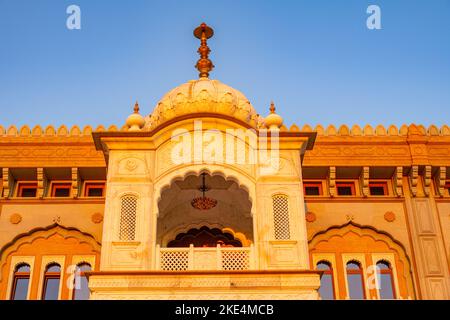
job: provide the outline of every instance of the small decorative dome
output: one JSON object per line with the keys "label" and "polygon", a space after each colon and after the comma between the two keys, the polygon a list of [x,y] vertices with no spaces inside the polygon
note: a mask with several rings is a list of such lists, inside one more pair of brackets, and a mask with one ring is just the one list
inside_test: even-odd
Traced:
{"label": "small decorative dome", "polygon": [[266,127],[271,130],[279,130],[283,123],[283,118],[279,115],[275,113],[275,106],[273,102],[271,102],[270,111],[271,113],[266,117],[264,122]]}
{"label": "small decorative dome", "polygon": [[146,121],[145,128],[151,130],[172,119],[185,115],[200,113],[214,113],[233,117],[237,119],[248,123],[253,127],[257,128],[261,126],[263,120],[257,113],[247,98],[239,91],[217,80],[213,80],[203,77],[196,80],[192,80],[175,88],[166,94],[159,102],[153,111],[151,115],[147,116],[145,120]]}
{"label": "small decorative dome", "polygon": [[128,126],[128,131],[139,131],[143,128],[145,124],[145,120],[143,116],[139,114],[139,107],[138,102],[136,102],[134,108],[134,113],[133,113],[128,117],[126,121],[126,125]]}

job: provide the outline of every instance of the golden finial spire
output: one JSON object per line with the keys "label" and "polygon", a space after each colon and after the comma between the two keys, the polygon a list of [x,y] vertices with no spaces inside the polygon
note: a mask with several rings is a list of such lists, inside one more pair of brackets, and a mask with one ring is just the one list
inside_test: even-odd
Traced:
{"label": "golden finial spire", "polygon": [[134,113],[139,113],[139,106],[138,101],[136,101],[134,107]]}
{"label": "golden finial spire", "polygon": [[275,105],[273,101],[271,101],[270,107],[270,111],[272,114],[275,113]]}
{"label": "golden finial spire", "polygon": [[214,34],[213,29],[208,26],[204,23],[203,23],[194,30],[194,36],[201,40],[201,44],[197,52],[200,54],[200,58],[197,62],[196,67],[199,71],[199,78],[209,77],[209,73],[214,67],[212,62],[208,56],[211,51],[207,44],[207,39],[211,38]]}

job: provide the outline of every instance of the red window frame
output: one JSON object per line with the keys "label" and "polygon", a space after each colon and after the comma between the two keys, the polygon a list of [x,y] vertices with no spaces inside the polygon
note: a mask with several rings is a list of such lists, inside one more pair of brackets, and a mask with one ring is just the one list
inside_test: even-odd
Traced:
{"label": "red window frame", "polygon": [[[316,182],[313,181],[309,182],[305,182],[303,183],[304,191],[304,195],[307,196],[322,196],[323,194],[322,182]],[[309,187],[318,187],[319,191],[319,195],[307,195],[306,192],[306,188]]]}
{"label": "red window frame", "polygon": [[446,182],[445,187],[446,190],[447,188],[447,191],[450,197],[450,182]]}
{"label": "red window frame", "polygon": [[[346,274],[347,280],[348,282],[348,278],[347,275],[351,274],[355,274],[360,276],[361,278],[362,291],[363,295],[363,300],[367,299],[366,294],[363,272],[361,263],[359,261],[355,260],[351,260],[346,263]],[[358,265],[360,267],[357,269],[348,269],[348,264],[351,264],[349,263],[353,263]],[[350,298],[350,292],[347,292],[348,297]],[[350,286],[348,283],[348,288],[350,288]]]}
{"label": "red window frame", "polygon": [[[23,272],[14,271],[12,284],[10,296],[10,300],[13,300],[16,292],[17,283],[19,279],[28,279],[29,282],[31,277],[31,271]],[[30,265],[26,263],[25,263],[18,265],[16,268],[16,270],[20,269],[23,266],[28,266],[29,269],[30,267]],[[28,289],[27,291],[27,296],[28,294]]]}
{"label": "red window frame", "polygon": [[[382,263],[386,265],[387,265],[388,269],[380,269],[379,267],[377,271],[381,274],[389,274],[390,276],[392,291],[393,298],[396,299],[396,295],[395,286],[394,276],[392,268],[392,265],[388,262],[381,260],[382,261],[378,261],[376,264],[378,267],[378,264]],[[380,296],[380,293],[379,294]]]}
{"label": "red window frame", "polygon": [[101,197],[104,197],[105,195],[105,183],[103,182],[86,182],[85,185],[84,196],[87,197],[95,197],[93,196],[89,196],[89,190],[92,189],[102,188],[102,193]]}
{"label": "red window frame", "polygon": [[382,187],[383,189],[383,195],[374,195],[370,194],[371,196],[386,196],[390,193],[388,193],[388,189],[387,182],[369,182],[369,193],[370,193],[370,188],[373,187]]}
{"label": "red window frame", "polygon": [[36,190],[36,194],[35,197],[24,197],[27,198],[33,198],[37,197],[37,190],[38,186],[37,183],[31,182],[19,182],[18,185],[17,197],[23,197],[23,190],[26,189],[34,189]]}
{"label": "red window frame", "polygon": [[58,182],[56,183],[52,183],[51,196],[52,197],[56,197],[56,190],[59,189],[69,189],[69,196],[63,196],[66,197],[70,197],[70,191],[72,187],[72,184],[67,182],[67,183],[62,182]]}
{"label": "red window frame", "polygon": [[[333,295],[333,299],[336,300],[336,293],[334,281],[334,277],[333,268],[331,263],[325,260],[321,260],[316,263],[316,269],[324,272],[323,273],[323,274],[330,275],[331,279]],[[321,263],[328,265],[329,269],[327,270],[321,269],[317,269],[317,266]]]}
{"label": "red window frame", "polygon": [[[61,286],[61,267],[60,265],[56,263],[57,264],[52,264],[47,266],[44,274],[43,287],[42,289],[41,300],[45,300],[46,293],[48,280],[53,279],[58,279],[59,281],[59,286]],[[52,266],[58,266],[60,271],[58,272],[52,272],[48,271]],[[59,295],[59,290],[58,292],[58,297]],[[59,287],[58,290],[60,289]]]}
{"label": "red window frame", "polygon": [[[336,182],[336,192],[338,196],[354,196],[356,195],[355,188],[355,183],[353,182]],[[339,195],[338,188],[340,187],[350,187],[351,189],[351,195]]]}
{"label": "red window frame", "polygon": [[[89,266],[90,270],[88,271],[80,271],[79,274],[80,277],[86,277],[86,272],[89,272],[93,270],[91,264],[87,262],[82,262],[77,264],[76,268],[81,268],[81,266],[85,265]],[[76,296],[76,291],[75,284],[72,290],[72,300],[75,300]],[[75,283],[76,279],[74,278],[74,285]]]}

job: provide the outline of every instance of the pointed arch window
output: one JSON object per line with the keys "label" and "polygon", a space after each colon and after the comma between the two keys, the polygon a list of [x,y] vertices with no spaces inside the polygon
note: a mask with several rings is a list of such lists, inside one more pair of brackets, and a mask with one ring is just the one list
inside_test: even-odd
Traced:
{"label": "pointed arch window", "polygon": [[11,300],[26,300],[28,296],[28,291],[30,279],[30,273],[31,269],[29,264],[23,263],[18,265],[17,265],[14,271],[12,288],[11,295]]}
{"label": "pointed arch window", "polygon": [[335,299],[333,275],[332,265],[329,262],[325,261],[319,261],[316,266],[317,270],[323,271],[323,274],[321,278],[321,282],[319,290],[320,297],[324,300],[333,300]]}
{"label": "pointed arch window", "polygon": [[91,269],[92,269],[90,264],[85,262],[81,262],[83,263],[78,264],[76,268],[74,283],[73,300],[89,300],[89,296],[90,294],[88,286],[88,280],[85,274],[85,272],[91,271]]}
{"label": "pointed arch window", "polygon": [[61,275],[61,269],[60,264],[54,263],[48,265],[45,270],[44,277],[43,285],[42,300],[58,300],[59,296],[60,281]]}
{"label": "pointed arch window", "polygon": [[348,288],[348,295],[350,299],[365,299],[364,279],[363,275],[363,271],[360,262],[356,261],[349,261],[346,265],[347,280]]}
{"label": "pointed arch window", "polygon": [[380,299],[395,299],[395,290],[393,274],[391,264],[386,261],[382,260],[377,262],[376,267],[377,265],[377,272],[378,288]]}

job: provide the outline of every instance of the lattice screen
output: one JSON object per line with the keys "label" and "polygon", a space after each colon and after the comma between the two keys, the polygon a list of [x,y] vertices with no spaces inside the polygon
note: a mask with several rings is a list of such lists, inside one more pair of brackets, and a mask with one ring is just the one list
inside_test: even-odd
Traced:
{"label": "lattice screen", "polygon": [[222,270],[246,270],[250,269],[250,252],[246,251],[228,251],[224,250],[223,252],[222,250]]}
{"label": "lattice screen", "polygon": [[289,213],[288,201],[288,197],[283,195],[277,195],[273,197],[273,209],[274,225],[275,239],[280,240],[286,240],[290,239]]}
{"label": "lattice screen", "polygon": [[137,197],[133,196],[124,196],[121,200],[121,211],[120,220],[119,239],[123,241],[131,241],[135,240],[136,224],[137,199]]}
{"label": "lattice screen", "polygon": [[168,271],[181,271],[188,270],[189,260],[189,251],[164,251],[160,253],[160,266],[161,270]]}

